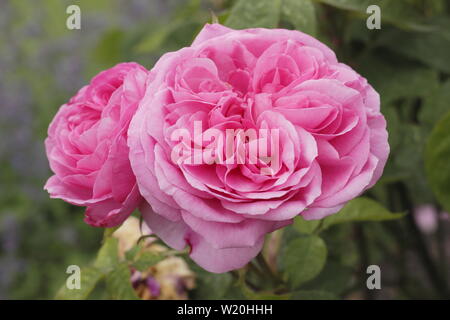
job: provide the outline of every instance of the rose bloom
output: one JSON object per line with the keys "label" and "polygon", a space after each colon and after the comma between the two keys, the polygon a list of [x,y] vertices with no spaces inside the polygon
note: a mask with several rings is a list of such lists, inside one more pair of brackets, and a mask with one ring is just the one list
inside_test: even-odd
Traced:
{"label": "rose bloom", "polygon": [[52,198],[59,198],[75,205],[87,206],[85,221],[91,225],[101,227],[111,227],[121,224],[137,207],[141,199],[129,162],[127,140],[127,132],[129,124],[145,91],[148,71],[137,63],[122,63],[95,76],[89,85],[85,86],[66,104],[61,107],[49,127],[45,145],[51,169],[55,173],[47,182],[44,188],[49,192]]}
{"label": "rose bloom", "polygon": [[[162,56],[151,71],[145,95],[131,123],[129,131],[130,162],[141,193],[147,202],[141,208],[142,215],[152,231],[173,248],[181,249],[189,245],[191,258],[208,271],[219,273],[242,267],[261,250],[266,234],[291,223],[298,214],[307,219],[321,219],[340,210],[346,202],[360,194],[375,183],[381,174],[389,152],[385,119],[381,114],[379,96],[364,78],[347,66],[338,62],[333,51],[317,40],[301,32],[279,29],[250,29],[236,31],[217,24],[204,27],[191,46]],[[198,163],[183,161],[173,162],[171,156],[173,149],[180,143],[171,139],[174,132],[182,129],[192,133],[194,121],[201,121],[204,136],[210,130],[243,129],[275,129],[279,130],[278,163],[271,174],[261,174],[261,169],[270,165],[262,158],[255,163]],[[195,142],[195,134],[190,134],[191,141],[183,141],[184,149],[200,148],[200,152],[209,154],[209,141]],[[258,139],[236,140],[232,144],[250,147]],[[234,156],[246,159],[247,153],[236,147]]]}

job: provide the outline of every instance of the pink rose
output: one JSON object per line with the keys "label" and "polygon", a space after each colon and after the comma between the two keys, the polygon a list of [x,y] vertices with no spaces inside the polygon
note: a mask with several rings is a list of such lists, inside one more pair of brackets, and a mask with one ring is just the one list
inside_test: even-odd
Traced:
{"label": "pink rose", "polygon": [[[317,40],[301,32],[278,29],[252,29],[235,31],[217,24],[205,26],[190,47],[164,55],[152,70],[146,93],[131,123],[129,131],[130,162],[142,195],[148,203],[141,208],[144,219],[155,234],[173,248],[181,249],[188,245],[191,257],[204,268],[212,272],[223,272],[242,267],[260,251],[266,234],[291,223],[294,216],[301,215],[308,219],[319,219],[336,212],[348,201],[373,185],[381,175],[389,152],[385,120],[379,109],[379,96],[367,81],[349,67],[338,62],[333,51]],[[257,133],[273,132],[268,139],[238,135],[224,144],[214,144],[218,133],[225,135],[228,128],[241,133],[250,129]],[[268,145],[269,157],[251,158],[248,151],[261,141]],[[236,161],[229,163],[224,161],[230,151]]]}
{"label": "pink rose", "polygon": [[127,140],[127,132],[129,124],[145,91],[148,71],[137,63],[122,63],[95,76],[89,85],[85,86],[66,104],[61,107],[49,127],[48,136],[45,142],[47,154],[51,169],[55,174],[47,182],[44,188],[49,192],[52,198],[59,198],[76,205],[87,207],[85,221],[91,225],[101,227],[111,227],[122,223],[139,205],[141,198],[129,162]]}

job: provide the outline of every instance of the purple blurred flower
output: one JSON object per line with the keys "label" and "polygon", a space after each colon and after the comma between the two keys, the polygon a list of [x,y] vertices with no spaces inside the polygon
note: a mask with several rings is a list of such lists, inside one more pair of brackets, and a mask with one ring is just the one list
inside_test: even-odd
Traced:
{"label": "purple blurred flower", "polygon": [[422,232],[428,234],[432,233],[436,230],[438,222],[438,217],[436,208],[433,205],[427,204],[419,206],[414,209],[414,218],[418,226]]}

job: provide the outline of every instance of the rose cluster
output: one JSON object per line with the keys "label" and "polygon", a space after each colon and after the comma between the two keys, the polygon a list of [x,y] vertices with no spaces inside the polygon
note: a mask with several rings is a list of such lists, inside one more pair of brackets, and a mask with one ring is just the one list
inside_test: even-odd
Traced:
{"label": "rose cluster", "polygon": [[50,165],[55,175],[50,178],[45,187],[52,196],[86,208],[86,222],[95,226],[109,227],[121,224],[137,207],[154,234],[176,250],[189,246],[191,258],[204,268],[213,272],[223,272],[242,267],[261,250],[266,234],[291,223],[300,214],[306,219],[319,219],[339,211],[347,202],[372,186],[381,176],[389,151],[385,119],[380,112],[379,96],[366,80],[348,66],[338,62],[332,50],[314,38],[298,31],[279,29],[257,29],[233,30],[217,24],[204,27],[191,46],[162,56],[150,71],[134,63],[123,63],[101,73],[60,109],[50,126],[46,146]]}

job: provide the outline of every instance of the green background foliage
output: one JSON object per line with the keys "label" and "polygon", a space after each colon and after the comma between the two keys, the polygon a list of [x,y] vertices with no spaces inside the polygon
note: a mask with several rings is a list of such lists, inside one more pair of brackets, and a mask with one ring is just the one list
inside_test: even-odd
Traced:
{"label": "green background foliage", "polygon": [[[450,209],[450,5],[446,0],[171,0],[77,0],[82,12],[82,30],[66,29],[66,7],[75,1],[66,0],[12,0],[0,2],[0,135],[2,139],[0,146],[0,299],[46,299],[56,297],[62,299],[106,298],[121,299],[137,299],[129,283],[130,267],[143,269],[158,262],[163,257],[141,253],[138,246],[128,253],[125,261],[117,258],[117,242],[101,230],[87,226],[82,220],[84,210],[50,198],[41,188],[50,175],[43,145],[48,124],[59,107],[95,74],[121,61],[137,61],[149,69],[162,54],[189,45],[204,24],[216,19],[223,24],[237,29],[259,27],[296,29],[315,36],[333,49],[339,60],[349,65],[366,78],[381,95],[381,110],[387,118],[391,153],[383,176],[376,186],[348,204],[337,214],[320,221],[305,221],[299,216],[293,225],[268,237],[264,253],[241,270],[219,275],[208,273],[187,260],[197,276],[197,286],[190,294],[191,299],[381,299],[449,298],[450,219],[447,213]],[[82,290],[75,292],[64,288],[67,266],[72,264],[83,266]],[[371,264],[380,265],[382,272],[382,290],[368,290],[366,268]],[[368,30],[366,8],[372,4],[381,6],[381,30]]]}

